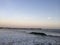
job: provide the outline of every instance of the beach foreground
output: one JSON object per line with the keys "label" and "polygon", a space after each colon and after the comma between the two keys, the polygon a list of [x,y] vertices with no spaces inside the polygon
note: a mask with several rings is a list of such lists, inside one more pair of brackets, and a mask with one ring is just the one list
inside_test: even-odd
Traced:
{"label": "beach foreground", "polygon": [[29,34],[21,32],[12,31],[8,30],[0,30],[0,45],[60,45],[60,38],[59,37],[49,36],[36,35]]}

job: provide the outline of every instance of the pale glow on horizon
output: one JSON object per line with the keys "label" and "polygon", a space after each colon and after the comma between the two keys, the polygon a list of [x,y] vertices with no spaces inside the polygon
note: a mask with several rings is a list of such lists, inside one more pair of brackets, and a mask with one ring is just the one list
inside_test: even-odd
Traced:
{"label": "pale glow on horizon", "polygon": [[52,22],[48,23],[41,23],[35,22],[37,23],[33,22],[25,21],[26,22],[22,21],[14,21],[6,20],[8,21],[3,20],[5,21],[1,20],[0,22],[0,26],[7,27],[25,27],[30,28],[28,27],[32,27],[36,28],[34,27],[43,28],[56,28],[54,27],[59,28],[60,28],[60,23],[58,24]]}

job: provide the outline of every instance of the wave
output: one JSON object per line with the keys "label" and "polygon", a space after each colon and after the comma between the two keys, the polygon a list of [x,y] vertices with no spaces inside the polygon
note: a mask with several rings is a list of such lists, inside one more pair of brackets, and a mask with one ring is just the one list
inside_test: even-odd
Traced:
{"label": "wave", "polygon": [[60,37],[60,34],[56,33],[46,32],[42,33],[44,32],[30,32],[29,34],[39,35],[44,36],[49,36]]}

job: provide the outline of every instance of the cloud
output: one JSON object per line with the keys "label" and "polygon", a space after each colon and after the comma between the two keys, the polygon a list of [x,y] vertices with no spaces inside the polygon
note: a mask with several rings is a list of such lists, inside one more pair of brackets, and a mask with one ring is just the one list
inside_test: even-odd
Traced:
{"label": "cloud", "polygon": [[48,17],[48,20],[51,20],[52,18],[53,17]]}

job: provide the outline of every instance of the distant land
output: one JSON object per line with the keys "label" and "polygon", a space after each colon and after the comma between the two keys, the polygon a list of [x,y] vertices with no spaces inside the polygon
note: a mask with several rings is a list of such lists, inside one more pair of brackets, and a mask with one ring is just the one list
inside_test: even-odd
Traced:
{"label": "distant land", "polygon": [[4,27],[0,27],[0,29],[16,29],[27,30],[41,30],[43,28],[16,28]]}
{"label": "distant land", "polygon": [[[18,28],[6,27],[0,27],[0,29],[15,29],[26,30],[41,30],[45,28]],[[46,28],[45,30],[60,30],[60,29],[50,29]]]}

